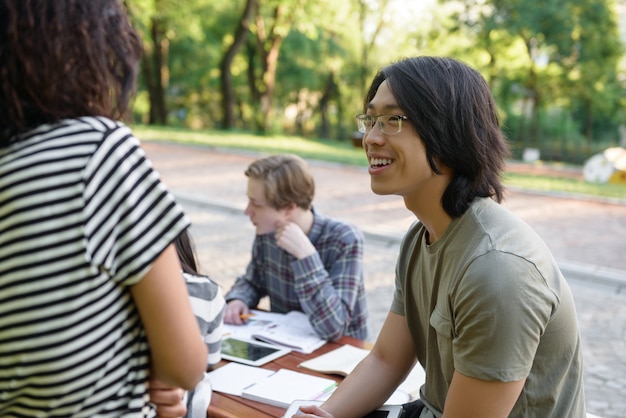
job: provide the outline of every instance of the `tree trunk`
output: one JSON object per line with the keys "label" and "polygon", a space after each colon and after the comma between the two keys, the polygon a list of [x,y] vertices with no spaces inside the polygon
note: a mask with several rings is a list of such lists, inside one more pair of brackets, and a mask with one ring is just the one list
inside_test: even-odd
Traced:
{"label": "tree trunk", "polygon": [[319,106],[321,118],[321,125],[319,135],[322,138],[330,138],[330,125],[328,116],[328,112],[329,104],[332,98],[336,96],[337,89],[337,85],[335,81],[335,75],[332,71],[328,77],[324,90],[323,94],[320,100]]}
{"label": "tree trunk", "polygon": [[257,13],[257,45],[259,52],[262,70],[259,82],[257,86],[259,94],[260,114],[258,119],[260,123],[258,127],[262,133],[268,132],[270,125],[270,119],[272,115],[272,103],[278,57],[283,38],[282,33],[288,31],[279,30],[280,22],[283,12],[283,6],[277,5],[273,11],[273,24],[268,33],[266,33],[263,17]]}
{"label": "tree trunk", "polygon": [[593,134],[593,108],[592,101],[589,99],[585,101],[585,125],[584,129],[587,147],[588,147],[588,151],[591,150],[591,145]]}
{"label": "tree trunk", "polygon": [[165,23],[161,20],[157,18],[151,18],[151,36],[152,48],[150,48],[152,55],[146,54],[143,59],[144,69],[143,69],[149,96],[150,107],[149,114],[149,124],[167,125],[167,110],[165,96],[165,91],[169,81],[169,70],[167,66],[168,41],[165,37]]}
{"label": "tree trunk", "polygon": [[240,20],[232,43],[226,51],[220,63],[221,88],[222,92],[222,108],[223,114],[222,127],[225,129],[232,129],[235,125],[235,99],[233,87],[231,69],[232,63],[236,55],[245,41],[250,25],[250,21],[258,9],[258,0],[247,0],[243,14]]}

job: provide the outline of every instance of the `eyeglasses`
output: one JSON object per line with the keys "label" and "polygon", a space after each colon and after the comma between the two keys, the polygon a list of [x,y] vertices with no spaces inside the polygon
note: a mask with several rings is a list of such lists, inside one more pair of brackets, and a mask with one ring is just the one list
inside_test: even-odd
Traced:
{"label": "eyeglasses", "polygon": [[366,134],[372,130],[377,123],[380,131],[384,134],[390,135],[400,133],[402,129],[402,122],[409,119],[406,116],[390,114],[384,114],[376,116],[367,114],[360,114],[356,116],[359,133],[360,132]]}

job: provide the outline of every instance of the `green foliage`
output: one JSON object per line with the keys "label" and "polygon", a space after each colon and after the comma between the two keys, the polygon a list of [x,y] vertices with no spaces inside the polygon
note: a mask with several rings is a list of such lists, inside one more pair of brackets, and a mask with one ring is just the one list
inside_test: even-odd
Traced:
{"label": "green foliage", "polygon": [[[260,17],[268,31],[274,21],[279,23],[278,31],[284,38],[277,61],[276,87],[271,98],[273,116],[266,125],[270,133],[293,133],[313,137],[322,135],[346,141],[354,128],[353,115],[361,110],[364,91],[372,76],[380,67],[402,57],[422,54],[454,56],[477,68],[487,79],[496,98],[503,124],[518,148],[531,144],[546,150],[546,156],[583,161],[594,149],[618,144],[618,126],[626,124],[625,78],[620,65],[625,53],[619,35],[615,0],[547,0],[531,5],[525,0],[441,0],[437,2],[392,0],[260,0]],[[215,128],[222,119],[219,62],[231,41],[247,0],[216,2],[212,0],[126,0],[134,22],[145,41],[149,40],[151,18],[158,18],[167,25],[169,84],[166,88],[170,122],[194,128]],[[260,29],[254,21],[246,44],[235,58],[231,70],[236,101],[236,125],[238,129],[253,130],[261,123],[262,106],[251,87],[264,88],[255,33]],[[145,120],[149,110],[145,84],[142,79],[134,113],[137,120]],[[276,21],[273,13],[279,5],[282,13]],[[323,122],[329,125],[327,131],[320,130]],[[152,47],[146,42],[146,53]],[[322,97],[327,101],[322,109]]]}

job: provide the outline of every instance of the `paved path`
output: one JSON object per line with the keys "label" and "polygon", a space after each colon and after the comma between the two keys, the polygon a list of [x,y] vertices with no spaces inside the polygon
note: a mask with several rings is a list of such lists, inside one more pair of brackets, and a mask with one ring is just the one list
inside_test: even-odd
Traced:
{"label": "paved path", "polygon": [[[603,203],[511,191],[507,196],[506,205],[536,229],[552,250],[571,286],[576,302],[583,340],[585,360],[585,387],[588,411],[604,418],[626,418],[626,268],[626,205]],[[246,202],[244,169],[257,155],[222,151],[157,142],[146,142],[142,145],[164,180],[182,202],[193,221],[192,231],[203,270],[211,275],[227,290],[238,275],[242,274],[248,261],[254,230],[242,212]],[[354,223],[366,233],[365,264],[366,285],[373,335],[377,335],[391,300],[395,262],[401,236],[415,217],[405,209],[401,198],[375,195],[369,189],[369,177],[365,169],[312,162],[317,188],[316,207],[328,215]]]}

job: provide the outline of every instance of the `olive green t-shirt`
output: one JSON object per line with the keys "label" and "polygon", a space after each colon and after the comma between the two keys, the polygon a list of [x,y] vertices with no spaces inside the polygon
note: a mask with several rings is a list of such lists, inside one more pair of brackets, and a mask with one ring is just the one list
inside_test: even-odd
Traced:
{"label": "olive green t-shirt", "polygon": [[404,236],[396,271],[396,288],[391,310],[406,317],[418,358],[426,372],[426,383],[421,389],[421,396],[434,416],[441,415],[454,370],[476,379],[507,382],[528,379],[509,417],[575,418],[585,416],[582,374],[581,342],[574,304],[570,289],[546,245],[529,226],[491,199],[477,199],[462,217],[453,220],[441,238],[431,245],[426,242],[427,230],[417,221]]}

